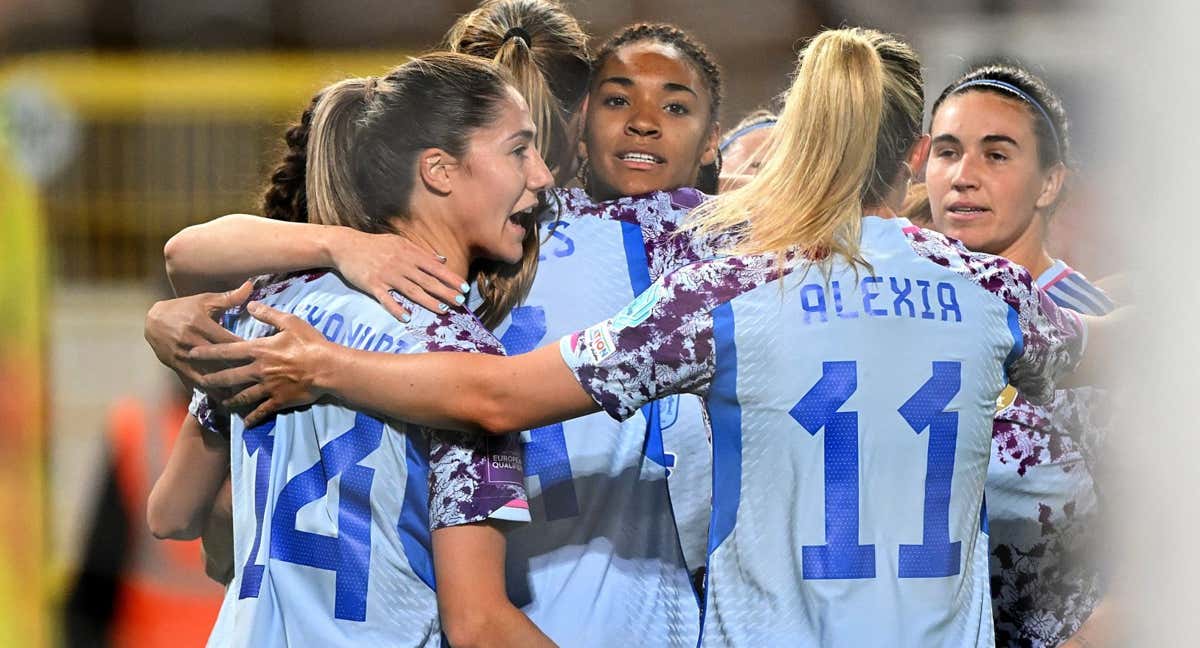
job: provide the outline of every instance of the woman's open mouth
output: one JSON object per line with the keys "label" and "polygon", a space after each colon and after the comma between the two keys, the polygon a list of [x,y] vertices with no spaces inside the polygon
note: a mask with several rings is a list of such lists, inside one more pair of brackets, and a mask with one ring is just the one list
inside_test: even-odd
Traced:
{"label": "woman's open mouth", "polygon": [[665,164],[666,160],[660,156],[648,152],[640,151],[628,151],[616,155],[616,157],[625,167],[635,170],[648,170],[660,165]]}

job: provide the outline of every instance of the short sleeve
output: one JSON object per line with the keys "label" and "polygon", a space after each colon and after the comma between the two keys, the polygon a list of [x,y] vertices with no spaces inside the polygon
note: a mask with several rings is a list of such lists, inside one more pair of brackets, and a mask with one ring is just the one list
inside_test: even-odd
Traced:
{"label": "short sleeve", "polygon": [[711,310],[714,305],[712,297],[689,271],[695,266],[690,266],[660,279],[615,316],[603,322],[562,338],[559,345],[562,357],[585,391],[613,418],[623,420],[631,416],[644,404],[671,394],[685,392],[704,395],[715,370]]}
{"label": "short sleeve", "polygon": [[1009,324],[1015,338],[1015,346],[1007,364],[1009,381],[1021,394],[1034,403],[1048,403],[1053,397],[1057,382],[1076,368],[1086,346],[1086,326],[1081,317],[1072,311],[1060,307],[1043,291],[1036,286],[1027,271],[1018,267],[1010,266],[1004,269],[1016,276],[1005,297],[1010,306]]}
{"label": "short sleeve", "polygon": [[228,414],[219,404],[212,402],[211,398],[204,392],[198,389],[194,391],[187,411],[207,430],[217,434],[226,439],[230,438],[230,418]]}
{"label": "short sleeve", "polygon": [[427,432],[430,442],[429,460],[430,526],[434,529],[473,523],[490,519],[517,522],[531,521],[524,483],[524,472],[519,435],[492,436],[436,430]]}

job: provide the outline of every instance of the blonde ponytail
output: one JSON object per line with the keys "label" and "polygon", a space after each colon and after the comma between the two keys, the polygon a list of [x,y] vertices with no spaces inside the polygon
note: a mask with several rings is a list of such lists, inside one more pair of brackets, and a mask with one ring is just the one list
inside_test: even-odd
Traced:
{"label": "blonde ponytail", "polygon": [[[894,177],[904,152],[919,136],[922,102],[897,101],[897,87],[916,83],[916,94],[920,95],[919,63],[911,48],[889,36],[870,30],[854,28],[822,32],[801,52],[799,66],[758,175],[739,188],[710,200],[695,211],[689,226],[702,234],[739,232],[738,242],[730,252],[744,254],[775,253],[781,256],[792,249],[827,264],[837,257],[862,265],[859,249],[864,200],[882,190]],[[893,151],[902,142],[903,150]],[[907,88],[900,95],[912,94]]]}

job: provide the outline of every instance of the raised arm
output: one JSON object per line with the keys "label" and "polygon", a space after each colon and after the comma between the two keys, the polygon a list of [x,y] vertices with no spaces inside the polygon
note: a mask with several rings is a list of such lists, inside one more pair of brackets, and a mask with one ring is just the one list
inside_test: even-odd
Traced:
{"label": "raised arm", "polygon": [[252,302],[251,314],[280,330],[275,335],[243,342],[196,348],[190,353],[195,360],[252,361],[244,365],[206,375],[199,383],[207,389],[252,385],[235,396],[227,403],[233,410],[258,404],[246,418],[246,425],[254,425],[271,412],[310,403],[328,394],[353,406],[429,427],[500,434],[524,430],[598,411],[599,407],[581,387],[553,344],[523,355],[507,357],[476,353],[442,352],[438,353],[388,354],[354,350],[332,343],[301,319]]}
{"label": "raised arm", "polygon": [[183,229],[168,240],[164,248],[164,258],[168,275],[177,294],[182,296],[205,292],[217,292],[232,289],[251,276],[312,268],[334,267],[333,248],[337,245],[336,238],[349,229],[302,223],[291,223],[242,214],[233,214]]}
{"label": "raised arm", "polygon": [[248,277],[317,268],[334,268],[350,283],[373,297],[400,320],[406,312],[388,294],[394,290],[424,307],[436,311],[440,301],[454,308],[464,302],[463,294],[469,289],[462,278],[447,269],[436,255],[406,239],[393,234],[369,234],[345,227],[287,222],[236,213],[186,228],[171,238],[163,248],[167,271],[178,296],[233,289]]}

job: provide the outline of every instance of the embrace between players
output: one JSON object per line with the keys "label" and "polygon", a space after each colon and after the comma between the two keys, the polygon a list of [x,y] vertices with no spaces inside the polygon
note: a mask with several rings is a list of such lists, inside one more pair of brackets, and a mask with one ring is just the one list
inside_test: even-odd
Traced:
{"label": "embrace between players", "polygon": [[[195,537],[226,479],[232,478],[232,524],[205,537],[209,551],[231,553],[234,571],[209,646],[341,645],[364,640],[406,646],[597,646],[926,646],[1059,645],[1103,636],[1101,574],[1077,551],[1097,513],[1090,462],[1101,439],[1085,416],[1097,367],[1120,330],[1107,297],[1044,249],[1045,225],[1065,195],[1071,169],[1067,123],[1061,104],[1041,81],[1017,67],[973,69],[939,96],[926,134],[920,61],[910,46],[890,35],[856,28],[825,31],[807,43],[777,118],[734,129],[734,136],[763,136],[761,146],[719,141],[720,72],[704,46],[670,25],[630,25],[590,55],[580,26],[559,5],[542,0],[490,0],[455,23],[441,52],[417,57],[383,76],[344,80],[322,89],[287,136],[288,149],[264,197],[265,218],[235,215],[183,230],[166,245],[167,267],[180,299],[158,303],[147,318],[147,338],[162,361],[199,388],[180,439],[150,498],[150,525],[159,537]],[[904,218],[910,181],[924,168],[931,232]],[[1066,470],[1038,441],[1054,434],[1083,469]],[[1030,502],[1033,481],[1048,495]]]}

